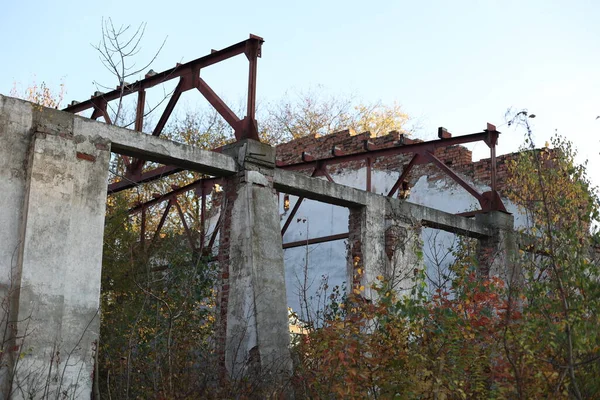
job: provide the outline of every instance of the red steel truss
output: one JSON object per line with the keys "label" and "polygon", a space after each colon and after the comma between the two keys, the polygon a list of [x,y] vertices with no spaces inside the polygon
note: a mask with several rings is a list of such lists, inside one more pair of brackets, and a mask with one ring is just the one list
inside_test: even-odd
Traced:
{"label": "red steel truss", "polygon": [[[143,80],[130,84],[125,83],[109,93],[100,93],[88,100],[79,103],[75,102],[63,110],[76,113],[92,109],[91,119],[96,119],[102,116],[107,124],[112,124],[107,108],[109,102],[133,94],[138,94],[136,111],[135,130],[142,131],[146,90],[174,79],[179,79],[178,83],[152,133],[153,136],[159,136],[162,132],[182,93],[196,88],[233,129],[237,141],[248,138],[259,140],[255,116],[256,106],[256,94],[257,60],[261,55],[263,39],[251,34],[248,39],[223,49],[184,64],[177,64],[175,67],[156,74],[148,75]],[[247,107],[246,116],[241,120],[200,76],[201,69],[228,59],[244,53],[249,62]],[[127,168],[126,178],[136,181],[143,181],[142,174],[144,160],[134,160],[124,157]]]}
{"label": "red steel truss", "polygon": [[[137,93],[135,131],[142,131],[146,90],[174,79],[180,79],[151,135],[160,136],[182,93],[194,89],[198,90],[233,129],[236,140],[249,139],[259,140],[256,117],[256,92],[257,60],[261,55],[263,39],[251,34],[249,39],[184,64],[178,64],[173,68],[146,77],[132,84],[125,84],[108,93],[98,93],[89,100],[72,104],[63,110],[74,113],[93,109],[91,119],[103,117],[106,123],[111,124],[108,108],[108,102]],[[497,211],[506,211],[497,189],[496,166],[496,146],[499,134],[494,125],[488,123],[483,132],[453,137],[443,128],[439,128],[438,140],[419,142],[404,138],[395,147],[375,148],[366,140],[363,151],[346,155],[334,146],[329,157],[316,159],[304,151],[301,162],[290,164],[277,164],[277,168],[312,172],[312,176],[325,176],[329,181],[334,182],[327,170],[327,166],[355,161],[364,161],[366,166],[366,190],[371,191],[371,177],[372,163],[378,158],[406,154],[412,154],[411,161],[404,165],[400,176],[387,195],[392,198],[400,188],[407,188],[407,179],[414,165],[433,163],[479,201],[482,210],[460,215],[471,216],[476,212]],[[183,225],[193,250],[206,254],[210,253],[220,226],[219,220],[209,239],[204,237],[206,218],[206,198],[216,183],[220,182],[220,178],[204,178],[164,194],[156,194],[154,199],[131,208],[130,213],[141,213],[142,229],[142,241],[145,242],[146,231],[145,222],[147,209],[156,204],[167,202],[157,230],[151,240],[150,245],[155,242],[170,210],[175,206]],[[201,69],[228,59],[243,53],[249,61],[247,111],[245,117],[240,119],[200,76]],[[482,141],[490,148],[491,164],[491,191],[480,193],[434,154],[437,148]],[[126,171],[125,179],[108,186],[109,194],[132,188],[140,184],[153,181],[184,170],[179,167],[166,165],[143,173],[144,160],[132,160],[124,156]],[[201,237],[198,249],[176,197],[192,190],[201,198]],[[284,244],[284,248],[288,248],[348,238],[348,232]],[[304,199],[299,197],[282,228],[282,235],[285,233]]]}
{"label": "red steel truss", "polygon": [[[402,172],[388,194],[389,198],[394,196],[398,189],[407,185],[407,179],[414,165],[430,163],[434,164],[466,190],[480,202],[481,210],[468,213],[461,213],[462,216],[471,216],[477,213],[495,210],[506,211],[497,189],[495,148],[499,134],[494,125],[488,124],[486,129],[481,132],[462,136],[450,137],[442,127],[439,132],[440,139],[431,141],[421,142],[405,139],[395,147],[383,148],[373,148],[366,140],[363,152],[348,154],[344,154],[334,146],[330,157],[316,159],[307,153],[303,153],[302,162],[284,165],[279,163],[277,167],[283,169],[310,172],[312,177],[325,176],[330,182],[334,181],[327,170],[327,166],[354,161],[365,161],[367,176],[367,190],[370,191],[371,165],[377,158],[393,156],[400,154],[412,154],[411,160],[403,166]],[[492,166],[491,171],[491,191],[481,193],[457,174],[441,160],[433,154],[436,149],[459,144],[473,143],[477,141],[484,141],[490,149]],[[137,213],[153,205],[166,201],[172,202],[178,195],[194,190],[197,194],[202,196],[202,204],[206,205],[206,197],[211,191],[214,185],[220,182],[220,178],[205,178],[193,182],[186,186],[174,190],[131,209],[130,213]],[[347,238],[348,233],[341,233],[332,235],[284,244],[284,248],[289,248],[343,239]],[[181,170],[177,168],[165,166],[141,175],[141,182],[147,182]],[[300,196],[295,203],[282,228],[282,236],[286,232],[304,199]],[[219,228],[219,222],[213,231],[210,242],[205,244],[203,237],[200,244],[206,254],[210,252]],[[125,183],[119,182],[110,186],[116,191],[122,190],[136,184],[131,182]],[[201,226],[205,225],[205,206],[201,213]]]}

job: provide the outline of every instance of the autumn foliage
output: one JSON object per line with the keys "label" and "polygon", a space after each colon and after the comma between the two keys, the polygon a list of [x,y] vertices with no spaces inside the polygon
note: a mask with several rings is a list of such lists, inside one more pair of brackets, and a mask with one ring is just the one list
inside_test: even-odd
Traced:
{"label": "autumn foliage", "polygon": [[554,138],[553,149],[532,150],[528,145],[511,168],[511,199],[521,207],[529,218],[519,234],[521,250],[513,257],[521,272],[520,279],[510,284],[495,277],[481,277],[480,266],[470,255],[466,240],[456,251],[451,284],[429,293],[424,277],[418,278],[411,296],[397,297],[382,280],[376,284],[377,300],[364,302],[361,296],[351,295],[336,307],[342,310],[301,340],[296,347],[297,365],[295,383],[301,398],[405,398],[409,399],[568,398],[598,398],[600,394],[600,319],[598,314],[600,293],[596,235],[592,232],[598,209],[598,202],[585,176],[585,167],[575,165],[573,151],[569,143],[560,138]]}

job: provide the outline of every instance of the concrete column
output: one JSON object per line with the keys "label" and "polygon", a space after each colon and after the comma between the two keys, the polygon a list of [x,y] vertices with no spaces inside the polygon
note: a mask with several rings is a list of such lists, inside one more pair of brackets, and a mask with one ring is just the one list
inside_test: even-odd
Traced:
{"label": "concrete column", "polygon": [[422,260],[417,254],[421,245],[418,230],[414,229],[410,218],[392,212],[388,198],[381,196],[369,196],[365,207],[350,209],[349,227],[348,282],[352,282],[352,289],[364,286],[365,290],[363,295],[368,299],[376,299],[376,293],[370,288],[380,275],[387,281],[391,283],[399,295],[406,294],[414,283],[414,270],[423,267]]}
{"label": "concrete column", "polygon": [[289,348],[289,332],[282,243],[276,193],[273,188],[273,177],[275,162],[275,148],[252,140],[245,140],[224,148],[223,153],[233,156],[239,164],[240,173],[225,180],[225,194],[222,205],[223,223],[220,233],[219,260],[221,266],[222,284],[219,297],[221,340],[221,360],[230,379],[257,378],[266,386],[284,381],[291,375],[292,366]]}
{"label": "concrete column", "polygon": [[495,211],[476,215],[476,221],[488,225],[493,232],[492,236],[478,241],[478,260],[480,265],[479,272],[482,277],[498,277],[508,284],[520,284],[522,281],[521,271],[518,265],[515,261],[518,250],[514,228],[514,217],[510,214],[499,211]]}
{"label": "concrete column", "polygon": [[3,320],[7,321],[10,334],[5,336],[5,350],[2,368],[10,372],[3,383],[4,398],[44,398],[65,396],[71,398],[85,398],[90,396],[94,369],[94,353],[98,338],[102,248],[108,167],[110,152],[106,144],[88,139],[74,131],[72,115],[39,108],[30,104],[1,97],[0,112],[0,179],[0,191],[9,190],[8,199],[0,208],[0,221],[3,227],[0,239],[0,281],[2,286]]}

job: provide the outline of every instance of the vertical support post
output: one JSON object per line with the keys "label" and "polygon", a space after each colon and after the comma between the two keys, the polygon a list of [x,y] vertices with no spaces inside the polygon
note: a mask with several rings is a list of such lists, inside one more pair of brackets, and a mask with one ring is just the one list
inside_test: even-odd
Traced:
{"label": "vertical support post", "polygon": [[275,149],[268,145],[248,139],[223,147],[223,153],[235,157],[241,170],[238,174],[224,180],[225,190],[221,216],[222,220],[218,257],[221,267],[221,285],[218,301],[218,336],[218,343],[221,361],[230,379],[257,378],[266,386],[283,384],[290,376],[292,367],[289,349],[289,333],[282,242],[276,193],[272,186],[275,163]]}
{"label": "vertical support post", "polygon": [[200,250],[202,254],[202,252],[204,248],[205,242],[205,238],[206,234],[205,230],[206,220],[206,190],[204,186],[204,184],[201,189],[201,205],[200,228]]}
{"label": "vertical support post", "polygon": [[248,88],[247,107],[246,117],[244,119],[242,123],[242,139],[250,139],[259,140],[255,116],[256,108],[256,89],[257,73],[258,59],[261,55],[262,38],[251,35],[251,39],[256,39],[247,42],[246,45],[245,54],[249,62]]}
{"label": "vertical support post", "polygon": [[[414,286],[415,269],[423,269],[423,260],[416,256],[419,252],[417,247],[421,245],[420,230],[414,228],[410,218],[399,213],[400,207],[394,207],[393,204],[400,204],[399,200],[391,200],[385,197],[369,196],[368,204],[363,207],[350,209],[349,224],[348,273],[348,281],[353,283],[353,289],[364,285],[365,291],[364,296],[368,299],[376,299],[376,294],[371,288],[371,284],[377,281],[377,277],[381,276],[392,285],[399,294],[406,294]],[[360,267],[361,273],[357,271]]]}
{"label": "vertical support post", "polygon": [[145,248],[146,226],[146,207],[142,205],[141,215],[140,244],[143,251]]}
{"label": "vertical support post", "polygon": [[370,283],[375,282],[378,275],[383,275],[385,271],[385,249],[384,244],[386,205],[384,200],[370,196],[373,200],[366,206],[349,209],[349,225],[347,281],[352,283],[350,290],[357,294],[356,290],[360,291],[360,287],[364,286],[364,293],[359,294],[369,299],[373,299],[376,295],[370,291]]}
{"label": "vertical support post", "polygon": [[489,225],[494,233],[491,237],[478,240],[478,253],[477,257],[479,262],[479,275],[483,278],[494,276],[501,278],[507,284],[519,285],[522,281],[521,271],[515,261],[518,250],[514,229],[514,217],[510,214],[499,211],[493,211],[475,215],[476,221]]}
{"label": "vertical support post", "polygon": [[366,180],[366,189],[367,193],[372,191],[372,185],[371,181],[372,175],[372,159],[369,157],[367,157],[366,162],[366,175],[367,173]]}
{"label": "vertical support post", "polygon": [[143,123],[145,104],[145,100],[146,94],[145,90],[139,90],[138,95],[136,111],[135,130],[139,132],[142,132],[143,128]]}

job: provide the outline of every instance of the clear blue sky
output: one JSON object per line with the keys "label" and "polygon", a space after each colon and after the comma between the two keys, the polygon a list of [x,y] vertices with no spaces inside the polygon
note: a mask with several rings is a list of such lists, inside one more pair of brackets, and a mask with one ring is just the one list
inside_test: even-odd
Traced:
{"label": "clear blue sky", "polygon": [[[245,39],[252,33],[264,37],[263,57],[259,62],[258,96],[267,102],[279,98],[289,89],[305,89],[321,83],[332,93],[351,94],[366,101],[398,102],[423,126],[416,136],[432,138],[438,126],[444,126],[457,135],[483,130],[487,121],[502,126],[507,107],[526,108],[538,116],[533,122],[537,143],[542,145],[555,129],[573,141],[583,157],[590,159],[590,172],[600,184],[600,120],[594,120],[600,113],[600,2],[594,1],[391,1],[176,1],[144,2],[107,0],[100,2],[65,1],[3,1],[0,14],[0,32],[3,38],[0,68],[0,93],[8,94],[15,81],[25,87],[35,79],[55,87],[63,81],[67,89],[66,101],[87,99],[95,89],[93,80],[115,84],[100,63],[91,43],[97,43],[101,36],[101,17],[111,17],[116,24],[148,24],[141,60],[146,58],[168,35],[166,46],[152,67],[158,71],[209,53],[212,48],[221,48]],[[225,99],[241,99],[244,94],[247,62],[241,59],[207,70],[206,79]],[[522,134],[503,126],[499,152],[515,151],[522,140]],[[485,156],[485,147],[482,143],[475,148],[477,156]]]}

